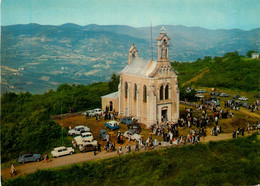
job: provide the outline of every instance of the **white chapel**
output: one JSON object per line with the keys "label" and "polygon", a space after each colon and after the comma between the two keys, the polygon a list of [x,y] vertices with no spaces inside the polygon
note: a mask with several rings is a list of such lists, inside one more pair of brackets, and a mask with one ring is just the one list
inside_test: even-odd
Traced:
{"label": "white chapel", "polygon": [[129,54],[128,65],[119,73],[120,77],[120,82],[118,87],[118,91],[101,97],[102,99],[102,110],[105,110],[107,106],[112,111],[118,112],[120,116],[133,116],[141,123],[148,125],[158,122],[160,123],[166,121],[177,121],[179,117],[179,91],[178,86],[177,73],[171,66],[170,61],[168,56],[169,52],[169,38],[163,28],[157,40],[158,56],[157,61],[138,59],[138,50],[133,44],[128,52]]}

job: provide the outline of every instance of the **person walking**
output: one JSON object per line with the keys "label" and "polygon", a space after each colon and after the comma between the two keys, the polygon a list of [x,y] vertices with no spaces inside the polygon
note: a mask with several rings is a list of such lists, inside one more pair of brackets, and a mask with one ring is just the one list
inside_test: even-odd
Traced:
{"label": "person walking", "polygon": [[12,162],[10,172],[12,178],[13,174],[16,175],[16,170],[14,166],[14,162],[13,164]]}

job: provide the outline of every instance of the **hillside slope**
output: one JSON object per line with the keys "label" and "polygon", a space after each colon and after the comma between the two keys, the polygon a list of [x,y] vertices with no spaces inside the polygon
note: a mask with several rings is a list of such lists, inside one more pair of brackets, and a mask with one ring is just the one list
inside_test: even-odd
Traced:
{"label": "hillside slope", "polygon": [[259,140],[255,134],[250,137],[218,142],[212,142],[205,144],[192,145],[178,148],[171,148],[154,151],[137,153],[101,160],[59,168],[46,170],[39,170],[35,173],[13,179],[6,180],[3,185],[77,185],[251,185],[258,184],[260,180],[259,178],[260,164],[258,156],[259,150]]}
{"label": "hillside slope", "polygon": [[190,63],[182,63],[176,62],[172,63],[173,68],[179,72],[179,82],[182,86],[186,85],[190,85],[204,87],[216,87],[230,89],[234,89],[248,91],[259,91],[260,83],[260,59],[251,59],[238,56],[236,52],[232,53],[228,53],[222,57],[217,57],[212,60],[211,59],[207,59]]}
{"label": "hillside slope", "polygon": [[[2,92],[11,91],[19,92],[22,91],[29,91],[33,93],[42,93],[52,88],[55,89],[60,83],[79,84],[87,84],[100,81],[107,81],[113,72],[117,73],[127,65],[128,51],[133,42],[139,51],[139,57],[146,59],[151,59],[151,31],[149,27],[140,28],[118,25],[93,25],[81,26],[73,24],[66,24],[59,26],[29,24],[27,25],[20,25],[2,26],[1,35],[1,65],[4,70],[2,73]],[[222,55],[226,52],[237,51],[241,54],[245,54],[250,49],[260,50],[260,29],[245,31],[236,29],[228,30],[211,30],[195,27],[165,25],[167,33],[171,39],[170,44],[169,55],[171,60],[186,61],[193,61],[204,56],[218,56]],[[161,26],[155,26],[152,31],[153,49],[153,54],[155,60],[157,54],[156,39],[159,35]]]}

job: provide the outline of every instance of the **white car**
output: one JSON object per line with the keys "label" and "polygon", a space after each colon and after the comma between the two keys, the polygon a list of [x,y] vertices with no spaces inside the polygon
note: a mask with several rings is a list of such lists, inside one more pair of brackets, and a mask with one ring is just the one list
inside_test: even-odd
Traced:
{"label": "white car", "polygon": [[74,139],[74,143],[73,144],[75,147],[84,143],[83,141],[85,140],[86,141],[87,140],[92,141],[94,138],[91,132],[84,132],[86,133],[81,133],[80,136],[75,137]]}
{"label": "white car", "polygon": [[94,113],[94,110],[88,110],[84,112],[83,111],[82,115],[87,116],[93,115],[91,114]]}
{"label": "white car", "polygon": [[124,136],[127,140],[129,136],[130,138],[130,140],[137,141],[139,141],[141,138],[142,137],[134,132],[136,131],[129,129],[131,130],[127,130],[124,134],[123,136]]}
{"label": "white car", "polygon": [[87,126],[79,125],[80,126],[75,126],[75,128],[68,131],[68,135],[79,135],[83,132],[89,132],[90,130]]}
{"label": "white car", "polygon": [[239,100],[244,101],[245,101],[249,99],[243,96],[242,96],[238,98]]}
{"label": "white car", "polygon": [[69,154],[71,155],[75,153],[75,151],[72,147],[68,147],[62,146],[61,147],[57,147],[53,149],[55,150],[51,151],[52,158],[53,156],[54,158],[66,155],[70,155]]}
{"label": "white car", "polygon": [[82,144],[79,145],[79,150],[82,152],[86,150],[86,147],[93,146],[93,147],[97,146],[97,140],[83,140]]}
{"label": "white car", "polygon": [[89,113],[89,116],[92,117],[97,115],[101,115],[103,113],[101,109],[99,108],[97,108],[92,111],[94,112]]}

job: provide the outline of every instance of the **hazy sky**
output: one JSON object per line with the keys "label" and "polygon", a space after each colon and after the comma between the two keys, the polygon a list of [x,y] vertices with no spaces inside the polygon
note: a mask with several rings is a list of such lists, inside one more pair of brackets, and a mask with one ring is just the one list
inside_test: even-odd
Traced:
{"label": "hazy sky", "polygon": [[93,24],[108,25],[127,25],[139,27],[146,26],[150,26],[151,21],[153,25],[174,25],[197,26],[211,29],[226,28],[224,29],[237,28],[246,30],[260,27],[260,0],[2,0],[1,7],[1,25],[36,23],[40,24],[59,25],[66,23],[73,23],[81,25]]}

